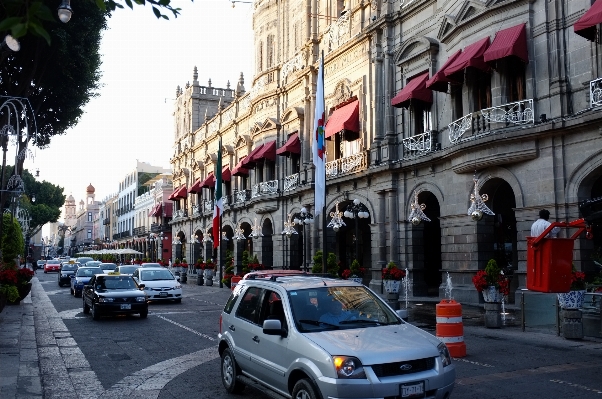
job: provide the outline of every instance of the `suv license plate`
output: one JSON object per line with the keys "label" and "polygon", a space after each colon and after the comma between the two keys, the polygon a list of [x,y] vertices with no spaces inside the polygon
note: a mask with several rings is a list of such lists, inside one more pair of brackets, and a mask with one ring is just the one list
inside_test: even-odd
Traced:
{"label": "suv license plate", "polygon": [[168,295],[168,293],[166,292],[160,292],[159,295],[161,297],[167,297]]}
{"label": "suv license plate", "polygon": [[401,385],[401,398],[419,398],[424,397],[424,382],[418,382],[420,383],[405,384]]}
{"label": "suv license plate", "polygon": [[121,309],[124,310],[130,310],[131,308],[131,304],[121,304]]}

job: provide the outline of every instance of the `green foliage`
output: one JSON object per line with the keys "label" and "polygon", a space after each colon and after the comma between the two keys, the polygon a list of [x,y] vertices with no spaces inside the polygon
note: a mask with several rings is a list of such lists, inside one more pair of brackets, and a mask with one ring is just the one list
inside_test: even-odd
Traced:
{"label": "green foliage", "polygon": [[[25,194],[21,199],[21,206],[27,210],[31,218],[29,232],[25,232],[31,235],[36,234],[45,224],[57,222],[61,214],[61,208],[65,202],[65,196],[63,193],[63,188],[46,181],[39,182],[35,178],[26,168],[21,175],[24,182],[25,190]],[[35,197],[36,201],[32,203],[29,199]]]}
{"label": "green foliage", "polygon": [[351,275],[360,276],[362,275],[362,272],[360,270],[361,267],[359,261],[356,259],[354,259],[350,267]]}
{"label": "green foliage", "polygon": [[320,250],[318,250],[313,257],[313,260],[312,273],[318,274],[316,273],[322,273],[323,267],[322,262],[323,264],[323,252]]}
{"label": "green foliage", "polygon": [[3,293],[6,297],[9,302],[15,302],[18,298],[19,300],[19,293],[17,287],[14,285],[0,285],[0,293]]}
{"label": "green foliage", "polygon": [[[50,45],[52,28],[59,23],[57,18],[56,9],[61,1],[55,0],[50,6],[41,1],[17,0],[3,0],[2,14],[0,12],[0,32],[10,30],[11,35],[16,38],[31,36],[43,38]],[[125,8],[121,0],[88,0],[71,3],[74,15],[67,25],[72,23],[78,18],[85,18],[81,10],[86,7],[93,7],[99,12],[107,13]],[[170,12],[176,19],[182,9],[172,6],[172,0],[124,0],[125,4],[132,10],[134,5],[143,5],[150,4],[155,18],[168,20],[169,16],[162,14],[163,9]]]}
{"label": "green foliage", "polygon": [[243,273],[247,273],[249,271],[248,266],[248,265],[250,262],[249,256],[249,252],[246,250],[244,250],[242,254],[241,264]]}
{"label": "green foliage", "polygon": [[327,259],[327,267],[328,273],[334,277],[339,277],[339,267],[337,263],[336,255],[333,253],[329,253]]}
{"label": "green foliage", "polygon": [[23,254],[24,250],[24,241],[20,224],[18,222],[10,213],[4,213],[3,216],[2,246],[2,261],[9,263],[14,261],[17,256]]}
{"label": "green foliage", "polygon": [[497,263],[494,259],[490,259],[487,264],[485,269],[486,275],[486,280],[489,286],[495,286],[498,282],[499,277],[501,272],[501,268],[499,267]]}

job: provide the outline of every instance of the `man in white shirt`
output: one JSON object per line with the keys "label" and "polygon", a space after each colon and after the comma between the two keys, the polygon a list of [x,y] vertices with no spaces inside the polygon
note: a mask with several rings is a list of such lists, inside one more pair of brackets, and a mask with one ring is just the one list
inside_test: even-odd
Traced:
{"label": "man in white shirt", "polygon": [[[537,237],[543,233],[548,227],[551,223],[548,221],[550,214],[549,210],[543,209],[539,211],[539,219],[532,224],[531,231],[531,237]],[[560,227],[554,227],[546,236],[545,238],[557,238],[557,236],[560,231]]]}

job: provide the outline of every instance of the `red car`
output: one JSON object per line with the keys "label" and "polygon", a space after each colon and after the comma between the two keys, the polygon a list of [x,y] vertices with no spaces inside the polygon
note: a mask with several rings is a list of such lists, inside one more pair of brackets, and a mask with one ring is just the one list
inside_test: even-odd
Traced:
{"label": "red car", "polygon": [[47,260],[44,266],[44,273],[53,272],[60,272],[60,268],[61,264],[60,265],[60,260]]}

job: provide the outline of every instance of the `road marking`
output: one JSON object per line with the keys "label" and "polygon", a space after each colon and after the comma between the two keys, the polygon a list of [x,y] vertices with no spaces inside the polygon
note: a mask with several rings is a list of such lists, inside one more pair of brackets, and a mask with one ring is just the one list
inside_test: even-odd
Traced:
{"label": "road marking", "polygon": [[204,300],[193,297],[187,297],[187,299],[189,299],[205,303],[212,305],[220,306],[220,307],[224,306],[224,304],[220,304]]}
{"label": "road marking", "polygon": [[494,367],[493,365],[471,361],[466,359],[460,358],[453,358],[454,361],[458,361],[468,363],[479,366],[490,368]]}
{"label": "road marking", "polygon": [[82,308],[78,308],[76,309],[66,310],[58,313],[59,317],[63,319],[79,319],[86,318],[88,317],[83,314],[83,312]]}
{"label": "road marking", "polygon": [[215,341],[215,338],[205,334],[192,329],[184,325],[172,320],[157,314],[153,315],[156,316],[166,321],[184,329],[195,334],[199,336],[207,339],[211,341]]}
{"label": "road marking", "polygon": [[560,384],[564,384],[568,385],[572,387],[579,388],[596,393],[601,394],[602,394],[602,391],[595,389],[593,389],[583,385],[572,383],[560,380],[549,380],[552,382]]}
{"label": "road marking", "polygon": [[479,384],[485,382],[505,380],[516,378],[522,378],[525,374],[534,375],[552,373],[560,373],[568,371],[595,367],[599,367],[599,363],[589,361],[587,362],[580,362],[546,366],[535,368],[515,370],[513,371],[496,373],[458,379],[456,380],[456,384],[466,386]]}

